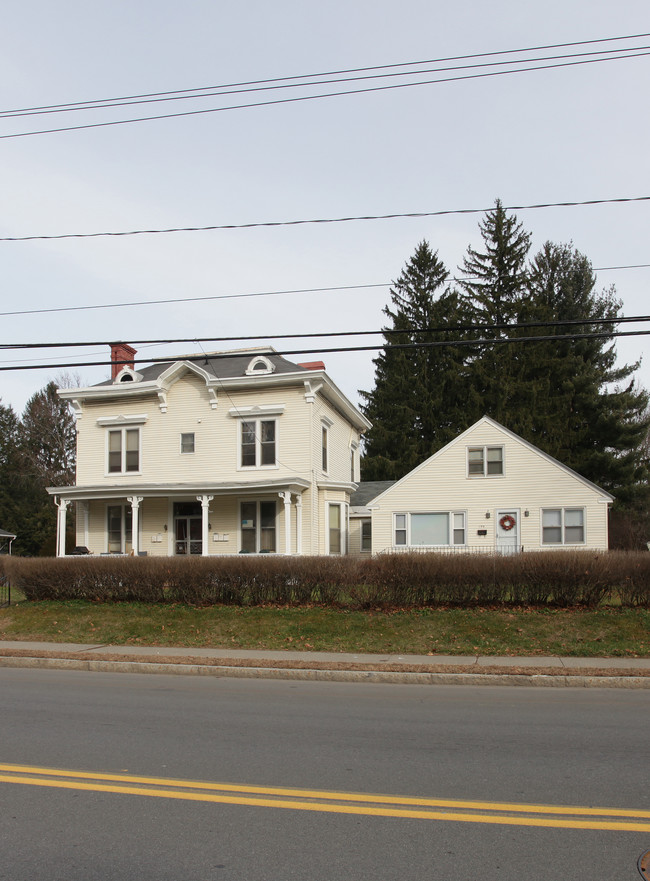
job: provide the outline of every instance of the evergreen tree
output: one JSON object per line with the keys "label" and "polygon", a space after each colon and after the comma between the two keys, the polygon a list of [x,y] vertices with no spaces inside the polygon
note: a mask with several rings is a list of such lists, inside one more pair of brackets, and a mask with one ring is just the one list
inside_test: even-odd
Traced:
{"label": "evergreen tree", "polygon": [[[448,272],[426,241],[422,241],[391,290],[392,307],[383,309],[392,324],[384,329],[385,345],[375,361],[375,388],[370,392],[361,391],[362,411],[373,424],[365,439],[365,454],[362,460],[362,479],[367,480],[398,479],[449,441],[470,424],[474,415],[473,405],[475,400],[468,385],[462,346],[399,348],[414,344],[444,342],[458,338],[457,326],[467,323],[467,317],[457,294],[447,288]],[[432,328],[450,328],[437,331]]]}
{"label": "evergreen tree", "polygon": [[473,324],[483,326],[475,332],[484,341],[494,341],[491,345],[484,343],[470,354],[470,372],[472,385],[481,402],[482,413],[490,416],[518,433],[524,433],[526,426],[517,416],[525,414],[530,389],[522,386],[520,375],[522,361],[528,357],[528,351],[523,345],[499,342],[513,335],[513,331],[497,326],[520,322],[527,312],[528,255],[531,237],[513,215],[507,213],[498,199],[495,208],[487,213],[479,227],[484,247],[480,250],[469,247],[461,269],[465,277],[460,283]]}
{"label": "evergreen tree", "polygon": [[[590,261],[570,245],[559,245],[547,242],[531,263],[529,290],[529,314],[536,320],[558,323],[534,332],[547,336],[566,336],[586,334],[585,338],[552,340],[528,345],[534,356],[527,363],[529,387],[535,386],[536,393],[530,400],[531,428],[528,438],[550,454],[615,495],[621,506],[633,504],[646,494],[648,458],[644,446],[650,423],[647,392],[637,387],[633,375],[639,364],[617,366],[613,333],[617,325],[609,323],[620,316],[621,303],[616,299],[614,288],[597,293],[596,281]],[[562,324],[577,320],[579,324]]]}
{"label": "evergreen tree", "polygon": [[13,491],[18,468],[17,457],[17,449],[19,434],[19,420],[11,407],[6,407],[0,403],[0,527],[6,531],[17,533],[16,528],[19,518],[18,513],[18,499]]}

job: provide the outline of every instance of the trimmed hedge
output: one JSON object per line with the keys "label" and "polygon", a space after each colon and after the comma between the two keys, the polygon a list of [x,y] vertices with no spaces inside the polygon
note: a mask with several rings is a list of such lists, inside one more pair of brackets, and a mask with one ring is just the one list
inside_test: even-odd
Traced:
{"label": "trimmed hedge", "polygon": [[628,607],[650,607],[650,554],[646,552],[603,552],[566,552],[526,553],[507,556],[422,553],[386,555],[365,559],[346,557],[146,557],[0,558],[0,571],[6,572],[12,585],[21,589],[29,601],[82,599],[100,602],[135,601],[149,603],[179,603],[195,605],[319,605],[351,609],[423,608],[436,606],[514,605],[594,607],[605,601]]}

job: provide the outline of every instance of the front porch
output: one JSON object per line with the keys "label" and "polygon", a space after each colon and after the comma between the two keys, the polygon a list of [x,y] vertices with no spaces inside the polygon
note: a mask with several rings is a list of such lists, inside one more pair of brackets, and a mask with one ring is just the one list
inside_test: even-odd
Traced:
{"label": "front porch", "polygon": [[310,488],[307,481],[298,478],[290,481],[271,481],[227,484],[159,486],[77,487],[50,489],[58,508],[57,529],[57,556],[65,556],[65,535],[67,512],[73,502],[77,507],[77,545],[86,547],[94,555],[122,554],[162,556],[191,555],[209,556],[248,553],[304,554],[303,517],[303,494]]}

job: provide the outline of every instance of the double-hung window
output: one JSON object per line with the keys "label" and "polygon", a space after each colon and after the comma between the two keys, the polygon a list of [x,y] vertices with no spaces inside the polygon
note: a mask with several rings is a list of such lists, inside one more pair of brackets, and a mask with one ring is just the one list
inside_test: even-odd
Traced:
{"label": "double-hung window", "polygon": [[322,425],[321,433],[322,469],[324,473],[328,473],[328,428],[326,425]]}
{"label": "double-hung window", "polygon": [[584,508],[556,508],[542,510],[542,544],[554,545],[561,544],[584,544],[585,538]]}
{"label": "double-hung window", "polygon": [[502,476],[504,473],[504,450],[502,446],[478,446],[468,448],[467,469],[469,477]]}
{"label": "double-hung window", "polygon": [[330,430],[333,425],[333,421],[327,417],[323,416],[321,419],[321,466],[323,474],[328,474],[330,467]]}
{"label": "double-hung window", "polygon": [[195,433],[181,433],[180,438],[180,452],[184,454],[189,454],[195,452]]}
{"label": "double-hung window", "polygon": [[361,523],[361,552],[370,552],[372,548],[372,523],[370,519],[364,520]]}
{"label": "double-hung window", "polygon": [[347,506],[340,503],[327,503],[327,535],[326,552],[331,555],[343,555],[347,553]]}
{"label": "double-hung window", "polygon": [[272,501],[248,501],[241,503],[240,511],[241,519],[241,551],[245,553],[274,553],[276,549],[276,503]]}
{"label": "double-hung window", "polygon": [[108,430],[108,473],[138,473],[140,469],[140,428],[120,428]]}
{"label": "double-hung window", "polygon": [[466,523],[465,512],[431,512],[421,513],[399,513],[394,515],[394,546],[399,547],[446,546],[460,546],[466,544]]}
{"label": "double-hung window", "polygon": [[272,419],[241,420],[241,468],[272,467],[276,465],[276,421]]}

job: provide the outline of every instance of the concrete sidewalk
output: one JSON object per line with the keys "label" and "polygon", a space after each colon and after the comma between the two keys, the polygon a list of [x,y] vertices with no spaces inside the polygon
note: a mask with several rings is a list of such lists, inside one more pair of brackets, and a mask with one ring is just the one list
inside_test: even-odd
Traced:
{"label": "concrete sidewalk", "polygon": [[290,651],[262,651],[198,648],[181,648],[28,642],[0,640],[0,667],[32,667],[111,672],[160,673],[180,675],[207,675],[225,677],[378,682],[406,684],[449,684],[650,688],[650,659],[624,658],[449,656],[368,654]]}

